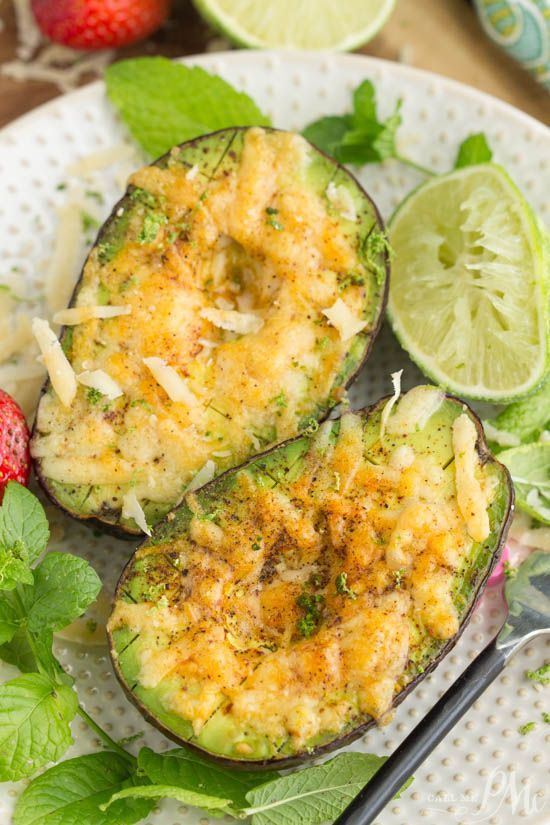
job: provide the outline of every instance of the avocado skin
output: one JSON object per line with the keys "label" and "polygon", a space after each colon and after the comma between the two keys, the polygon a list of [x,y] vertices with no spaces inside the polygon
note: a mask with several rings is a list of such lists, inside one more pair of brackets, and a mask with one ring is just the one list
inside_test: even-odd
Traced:
{"label": "avocado skin", "polygon": [[[122,525],[118,519],[119,513],[114,510],[110,511],[106,509],[104,517],[83,514],[62,501],[42,471],[40,459],[33,459],[34,472],[41,487],[50,501],[67,515],[85,524],[91,528],[121,539],[134,541],[143,537],[142,532],[127,525]],[[369,335],[367,344],[362,357],[351,372],[342,386],[345,390],[352,384],[370,355],[375,340],[381,328],[389,295],[390,261],[390,252],[384,249],[382,256],[385,275],[382,293],[378,303],[376,320]],[[127,207],[135,187],[130,185],[124,195],[114,206],[109,216],[100,228],[89,253],[104,241],[108,241],[111,232],[115,232],[119,227],[123,232],[127,215]],[[323,157],[337,170],[341,170],[352,180],[372,209],[374,224],[385,233],[385,225],[381,215],[374,201],[359,182],[346,168],[320,149],[312,145],[315,152]],[[219,130],[199,137],[175,147],[182,151],[195,148],[206,138],[246,132],[250,127],[243,126]],[[84,263],[67,307],[74,307],[83,281],[88,255]],[[153,161],[151,165],[163,167],[167,164],[173,150]],[[335,402],[331,407],[325,407],[317,419],[320,424],[327,418],[339,402]],[[71,333],[71,328],[63,326],[60,331],[59,339],[62,344]],[[48,377],[42,387],[38,402],[51,386]],[[31,433],[31,441],[37,432],[37,417],[35,417]],[[263,131],[271,132],[284,131],[270,127],[262,127]],[[124,213],[122,218],[117,214],[122,207]]]}
{"label": "avocado skin", "polygon": [[[512,480],[508,469],[493,456],[488,447],[480,420],[473,410],[461,399],[446,393],[443,400],[455,404],[468,414],[475,425],[477,432],[476,448],[482,465],[491,464],[502,474],[497,496],[506,501],[499,534],[496,538],[490,560],[483,570],[476,569],[470,584],[470,603],[460,622],[459,630],[455,636],[445,642],[437,655],[393,700],[391,710],[395,709],[418,685],[426,676],[432,672],[455,646],[466,628],[487,582],[500,557],[513,516],[515,496]],[[317,746],[306,752],[277,759],[238,760],[213,753],[178,735],[155,717],[128,685],[121,668],[112,632],[108,629],[109,648],[114,671],[127,697],[147,720],[167,737],[176,743],[209,758],[216,763],[239,770],[260,771],[276,768],[282,770],[298,766],[332,752],[354,742],[377,723],[371,718],[327,743]],[[225,477],[238,472],[262,458],[287,448],[305,438],[301,435],[275,446],[251,458],[236,468],[232,468],[200,489],[205,492],[213,485],[222,483]],[[165,539],[173,530],[177,520],[173,517],[185,504],[176,508],[156,526],[153,536]],[[392,396],[386,396],[369,406],[353,412],[367,418],[383,408]],[[117,600],[132,570],[133,556],[125,566],[116,588],[113,602]],[[491,541],[492,533],[486,541]]]}

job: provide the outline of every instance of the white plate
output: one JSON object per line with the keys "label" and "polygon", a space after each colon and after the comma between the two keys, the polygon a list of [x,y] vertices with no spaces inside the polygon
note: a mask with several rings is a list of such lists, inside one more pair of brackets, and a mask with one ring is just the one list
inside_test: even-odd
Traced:
{"label": "white plate", "polygon": [[[485,131],[498,161],[507,167],[544,220],[548,209],[550,139],[546,127],[508,105],[446,79],[397,64],[359,56],[232,52],[187,59],[221,75],[252,96],[280,128],[299,129],[317,116],[349,110],[351,90],[365,77],[375,81],[382,115],[389,113],[398,97],[403,98],[403,126],[400,133],[401,149],[418,161],[442,171],[451,167],[458,143],[470,132]],[[548,776],[543,754],[549,731],[541,720],[541,712],[550,710],[542,692],[524,678],[524,669],[541,665],[550,643],[538,640],[523,651],[418,771],[414,785],[403,798],[389,805],[377,822],[387,825],[416,825],[450,823],[508,825],[522,820],[540,825],[549,821],[550,805],[543,795]],[[104,97],[104,85],[98,82],[59,98],[26,115],[0,132],[0,179],[2,183],[0,258],[0,282],[13,282],[19,293],[33,294],[40,289],[46,260],[51,253],[56,221],[55,207],[66,196],[55,187],[67,179],[66,166],[84,155],[121,142],[125,135]],[[356,747],[380,754],[389,754],[495,633],[503,618],[500,594],[489,589],[457,647],[430,677],[400,706],[390,726],[368,733]],[[117,739],[144,730],[143,742],[160,749],[171,747],[126,700],[113,675],[106,649],[57,644],[61,657],[76,679],[79,696],[88,711]],[[80,553],[91,560],[110,590],[133,545],[93,534],[50,507],[54,538],[52,547]],[[408,386],[421,377],[385,329],[351,394],[353,405],[361,404],[390,391],[389,372],[403,366]],[[386,216],[421,177],[407,168],[391,163],[363,168],[358,176]],[[199,813],[167,801],[147,819],[147,825],[181,825],[209,821]],[[14,802],[24,784],[0,785],[0,822],[9,823]],[[73,723],[76,742],[67,755],[74,756],[100,746],[83,723]],[[96,176],[96,185],[108,194],[103,215],[118,193],[111,169]],[[535,731],[523,737],[517,727],[531,719],[539,720]],[[0,677],[13,676],[13,670],[0,664]],[[11,272],[13,264],[24,272]]]}

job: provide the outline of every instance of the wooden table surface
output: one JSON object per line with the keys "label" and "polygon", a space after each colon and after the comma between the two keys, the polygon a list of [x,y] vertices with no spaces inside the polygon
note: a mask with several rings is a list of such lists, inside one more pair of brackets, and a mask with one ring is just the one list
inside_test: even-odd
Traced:
{"label": "wooden table surface", "polygon": [[[550,96],[530,76],[489,41],[480,27],[474,12],[465,0],[397,0],[396,10],[382,32],[361,51],[370,55],[401,61],[451,77],[501,98],[546,123],[550,123]],[[172,15],[167,25],[149,40],[131,48],[119,51],[119,56],[146,54],[185,55],[204,51],[213,34],[194,11],[189,0],[174,0]],[[0,126],[60,93],[59,89],[50,83],[31,80],[15,81],[0,75]],[[0,17],[5,24],[0,34],[0,64],[14,59],[17,40],[12,0],[4,0],[0,5]]]}

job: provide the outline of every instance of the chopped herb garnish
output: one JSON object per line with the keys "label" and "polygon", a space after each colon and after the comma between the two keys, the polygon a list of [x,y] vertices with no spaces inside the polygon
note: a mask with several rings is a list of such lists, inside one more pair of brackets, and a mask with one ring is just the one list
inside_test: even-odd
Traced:
{"label": "chopped herb garnish", "polygon": [[129,406],[131,407],[135,407],[140,406],[150,411],[153,409],[149,403],[144,399],[139,398],[141,399],[135,399],[131,401]]}
{"label": "chopped herb garnish", "polygon": [[90,619],[86,622],[86,628],[89,633],[92,634],[97,630],[98,625],[97,621]]}
{"label": "chopped herb garnish", "polygon": [[297,623],[297,628],[300,634],[305,638],[311,637],[315,631],[321,618],[322,610],[325,599],[323,595],[304,592],[296,600],[297,605],[304,611],[304,615]]}
{"label": "chopped herb garnish", "polygon": [[548,724],[550,724],[550,712],[542,712],[541,716],[542,716],[543,721]]}
{"label": "chopped herb garnish", "polygon": [[386,236],[383,232],[373,227],[361,242],[360,247],[360,253],[367,268],[374,274],[378,284],[383,282],[385,275],[385,267],[376,259],[381,255],[385,253],[391,257],[392,253],[392,249]]}
{"label": "chopped herb garnish", "polygon": [[102,193],[96,190],[86,190],[85,193],[86,197],[91,198],[89,199],[94,199],[97,203],[102,204],[104,203],[104,197]]}
{"label": "chopped herb garnish", "polygon": [[518,728],[518,732],[522,735],[526,735],[536,728],[536,724],[533,720],[522,725]]}
{"label": "chopped herb garnish", "polygon": [[303,430],[303,434],[307,436],[311,435],[318,431],[319,427],[319,423],[315,418],[310,418],[307,422],[306,426]]}
{"label": "chopped herb garnish", "polygon": [[316,344],[318,348],[322,350],[326,349],[330,342],[330,338],[328,336],[324,336],[319,339],[316,339]]}
{"label": "chopped herb garnish", "polygon": [[536,683],[544,685],[550,684],[550,664],[549,662],[535,670],[526,671],[525,674],[528,679]]}
{"label": "chopped herb garnish", "polygon": [[282,223],[275,217],[278,213],[278,210],[272,207],[267,207],[265,210],[268,216],[267,223],[273,228],[278,231],[283,231],[284,227]]}
{"label": "chopped herb garnish", "polygon": [[61,191],[66,189],[67,187],[67,183],[63,182],[57,183],[56,190]]}
{"label": "chopped herb garnish", "polygon": [[509,580],[515,577],[517,573],[517,568],[508,561],[503,562],[503,569],[505,578]]}
{"label": "chopped herb garnish", "polygon": [[138,242],[141,244],[153,243],[157,238],[161,226],[167,223],[168,219],[165,214],[158,212],[150,212],[145,215],[142,227],[138,237]]}
{"label": "chopped herb garnish", "polygon": [[273,403],[275,403],[278,407],[282,408],[286,408],[287,406],[287,400],[284,391],[281,391],[278,395],[271,399]]}
{"label": "chopped herb garnish", "polygon": [[339,293],[345,290],[351,286],[362,286],[366,283],[364,277],[356,273],[348,273],[339,283],[338,287]]}
{"label": "chopped herb garnish", "polygon": [[82,229],[85,233],[90,230],[98,228],[100,224],[98,220],[86,211],[81,210],[81,221]]}
{"label": "chopped herb garnish", "polygon": [[90,404],[96,404],[103,399],[103,394],[97,389],[90,386],[87,390],[87,398]]}
{"label": "chopped herb garnish", "polygon": [[262,544],[263,539],[261,535],[257,535],[254,541],[251,546],[253,551],[257,552],[257,551],[261,550]]}
{"label": "chopped herb garnish", "polygon": [[395,589],[400,589],[402,584],[404,573],[405,575],[405,571],[404,567],[394,571],[395,585]]}
{"label": "chopped herb garnish", "polygon": [[153,208],[157,206],[159,201],[156,196],[152,193],[144,189],[137,187],[131,192],[130,196],[132,200],[137,201],[149,207]]}
{"label": "chopped herb garnish", "polygon": [[321,587],[322,583],[322,578],[320,574],[316,573],[312,573],[309,577],[308,582],[311,586],[316,588]]}
{"label": "chopped herb garnish", "polygon": [[353,600],[357,599],[357,594],[348,586],[347,581],[347,573],[343,572],[337,576],[335,581],[336,589],[337,593],[348,597]]}

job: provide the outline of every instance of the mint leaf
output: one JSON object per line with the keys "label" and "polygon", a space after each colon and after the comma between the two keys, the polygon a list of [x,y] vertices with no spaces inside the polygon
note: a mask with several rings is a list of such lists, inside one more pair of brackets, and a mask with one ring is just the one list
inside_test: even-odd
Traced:
{"label": "mint leaf", "polygon": [[154,799],[171,798],[185,804],[215,812],[230,812],[232,803],[230,799],[224,799],[190,790],[168,785],[145,785],[126,788],[113,794],[109,802],[101,806],[101,810],[108,810],[111,804],[117,801],[129,798]]}
{"label": "mint leaf", "polygon": [[147,748],[143,748],[138,755],[138,766],[154,784],[165,784],[175,786],[188,790],[208,791],[208,794],[218,797],[231,799],[235,807],[245,807],[247,803],[246,796],[247,792],[257,786],[278,777],[276,772],[262,773],[243,770],[231,770],[204,758],[184,748],[172,750],[160,755]]}
{"label": "mint leaf", "polygon": [[35,496],[23,486],[15,482],[8,482],[0,509],[0,544],[7,550],[17,550],[18,557],[24,558],[28,565],[32,564],[45,549],[49,538],[49,525],[43,507]]}
{"label": "mint leaf", "polygon": [[33,646],[29,641],[29,636],[24,626],[19,626],[11,640],[0,646],[0,659],[16,667],[23,673],[32,673],[39,671],[48,675],[55,681],[62,675],[67,684],[70,677],[64,673],[52,653],[53,635],[50,631],[43,631],[38,638],[33,638]]}
{"label": "mint leaf", "polygon": [[260,786],[247,794],[247,799],[251,806],[244,812],[252,816],[252,825],[291,825],[298,822],[302,825],[318,825],[335,820],[363,787],[372,777],[384,762],[386,758],[368,754],[349,752],[335,757],[320,766],[308,768],[284,776]]}
{"label": "mint leaf", "polygon": [[0,646],[7,642],[11,641],[18,629],[20,621],[20,616],[17,607],[8,594],[3,594],[0,603]]}
{"label": "mint leaf", "polygon": [[91,566],[83,559],[66,553],[49,552],[44,559],[34,570],[34,587],[25,589],[25,602],[27,606],[27,624],[30,632],[40,634],[45,630],[56,631],[61,629],[83,614],[88,606],[95,600],[101,588],[101,581]]}
{"label": "mint leaf", "polygon": [[100,806],[108,801],[113,794],[127,787],[135,780],[128,762],[114,752],[102,752],[68,760],[50,769],[32,781],[17,801],[12,825],[132,825],[147,816],[155,804],[146,800],[127,800],[114,803],[106,812],[101,811]]}
{"label": "mint leaf", "polygon": [[538,440],[542,432],[550,429],[550,379],[541,388],[531,396],[510,405],[490,422],[498,430],[516,435],[522,443]]}
{"label": "mint leaf", "polygon": [[324,117],[308,125],[302,132],[303,136],[320,149],[342,163],[358,165],[380,162],[389,158],[395,158],[417,168],[426,173],[430,172],[399,155],[396,143],[397,132],[402,120],[400,112],[402,101],[397,100],[393,113],[384,121],[378,117],[375,87],[371,81],[365,80],[355,90],[353,96],[353,111],[347,115]]}
{"label": "mint leaf", "polygon": [[351,120],[350,116],[328,116],[320,119],[311,123],[303,130],[302,135],[311,143],[319,149],[332,157],[336,157],[340,145],[346,133],[350,128]]}
{"label": "mint leaf", "polygon": [[13,589],[19,584],[33,584],[33,575],[29,561],[29,555],[25,546],[22,542],[17,541],[12,547],[8,549],[0,544],[0,590],[8,591]]}
{"label": "mint leaf", "polygon": [[41,674],[34,673],[20,676],[0,686],[0,781],[14,781],[33,774],[36,770],[49,762],[58,760],[73,742],[69,725],[77,710],[78,702],[73,690],[63,685],[56,685],[47,677]]}
{"label": "mint leaf", "polygon": [[146,152],[155,157],[161,155],[177,144],[219,129],[234,126],[270,125],[270,119],[263,114],[249,96],[234,89],[230,84],[198,67],[190,67],[179,64],[162,57],[143,57],[120,61],[107,68],[105,75],[108,96],[133,136]]}
{"label": "mint leaf", "polygon": [[487,139],[484,133],[476,133],[467,137],[460,145],[454,165],[454,169],[457,169],[473,165],[489,162],[491,161],[493,154],[488,144]]}

